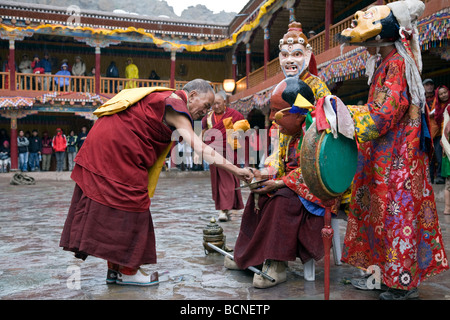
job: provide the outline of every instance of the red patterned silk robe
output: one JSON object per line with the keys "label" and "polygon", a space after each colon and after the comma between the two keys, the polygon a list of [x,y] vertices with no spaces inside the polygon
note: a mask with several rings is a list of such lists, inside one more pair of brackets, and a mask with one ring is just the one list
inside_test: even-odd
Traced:
{"label": "red patterned silk robe", "polygon": [[360,144],[357,171],[355,175],[342,260],[351,265],[365,269],[373,265],[379,266],[382,276],[381,281],[389,287],[407,290],[418,286],[422,280],[448,269],[448,262],[445,251],[437,214],[434,194],[429,177],[429,155],[420,148],[420,141],[422,121],[420,107],[411,104],[405,74],[405,61],[394,49],[382,62],[374,75],[367,104],[363,106],[349,106],[356,126],[357,137]]}

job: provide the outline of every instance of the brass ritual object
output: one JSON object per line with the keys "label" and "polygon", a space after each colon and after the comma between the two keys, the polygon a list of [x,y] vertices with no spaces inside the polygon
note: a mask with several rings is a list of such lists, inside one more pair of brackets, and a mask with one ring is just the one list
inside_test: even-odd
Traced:
{"label": "brass ritual object", "polygon": [[226,248],[225,247],[225,241],[226,237],[223,233],[223,228],[218,225],[214,217],[212,217],[209,223],[210,224],[207,224],[203,230],[203,244],[205,251],[206,254],[214,252],[215,253],[216,251],[207,245],[210,243],[222,249]]}

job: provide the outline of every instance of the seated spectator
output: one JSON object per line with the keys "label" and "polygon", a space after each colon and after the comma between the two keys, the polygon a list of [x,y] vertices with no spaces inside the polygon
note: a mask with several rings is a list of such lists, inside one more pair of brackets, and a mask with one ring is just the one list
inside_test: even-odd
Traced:
{"label": "seated spectator", "polygon": [[69,90],[70,78],[68,77],[61,77],[64,76],[70,76],[70,72],[68,70],[68,65],[65,63],[63,63],[61,67],[61,70],[56,73],[55,82],[58,87],[59,85],[60,91],[67,91]]}
{"label": "seated spectator", "polygon": [[61,63],[61,64],[65,64],[64,63],[67,65],[67,69],[70,73],[72,71],[72,67],[73,66],[69,65],[68,60],[67,58],[64,58]]}

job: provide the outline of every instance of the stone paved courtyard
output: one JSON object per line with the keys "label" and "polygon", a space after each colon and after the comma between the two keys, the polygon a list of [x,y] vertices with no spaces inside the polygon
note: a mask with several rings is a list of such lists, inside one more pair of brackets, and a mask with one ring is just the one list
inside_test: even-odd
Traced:
{"label": "stone paved courtyard", "polygon": [[[9,185],[12,174],[0,174],[0,299],[5,300],[68,300],[144,300],[323,300],[323,261],[316,263],[316,279],[313,283],[303,279],[303,267],[300,261],[290,262],[286,282],[269,289],[256,289],[252,287],[252,271],[231,271],[223,267],[223,256],[216,254],[206,254],[202,244],[204,227],[208,224],[211,217],[217,217],[211,197],[210,180],[207,172],[176,172],[162,173],[151,208],[156,234],[158,265],[146,265],[145,270],[159,272],[161,281],[158,286],[141,288],[105,284],[106,262],[91,256],[84,262],[74,258],[72,254],[59,248],[59,240],[70,202],[74,184],[70,179],[68,172],[30,173],[36,180],[36,185]],[[360,273],[348,265],[335,266],[331,264],[331,300],[377,300],[379,292],[358,291],[345,281]],[[450,272],[445,272],[424,282],[420,287],[420,300],[450,300]],[[439,185],[435,187],[441,226],[447,251],[450,246],[450,216],[443,216],[443,187]],[[230,221],[221,223],[229,247],[233,247],[238,233],[242,210],[233,214]],[[343,240],[346,222],[341,220],[338,232]],[[245,201],[249,191],[244,191],[243,196]]]}

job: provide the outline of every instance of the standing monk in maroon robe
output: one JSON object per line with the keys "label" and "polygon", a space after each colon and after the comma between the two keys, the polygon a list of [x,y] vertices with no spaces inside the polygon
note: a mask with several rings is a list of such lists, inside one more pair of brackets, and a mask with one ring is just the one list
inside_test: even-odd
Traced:
{"label": "standing monk in maroon robe", "polygon": [[[237,152],[227,141],[227,130],[233,124],[240,120],[244,120],[244,116],[239,112],[226,106],[226,95],[223,91],[215,94],[215,100],[211,110],[202,120],[202,126],[204,137],[204,141],[212,146],[224,157],[228,155],[232,156],[227,159],[237,165]],[[210,165],[210,169],[212,196],[215,203],[216,210],[220,210],[219,217],[219,221],[227,221],[231,210],[236,210],[243,209],[244,207],[240,190],[236,190],[239,186],[239,180],[233,174],[214,165]],[[220,132],[221,138],[217,139]],[[214,136],[217,140],[210,139]]]}
{"label": "standing monk in maroon robe", "polygon": [[253,175],[246,169],[238,168],[203,143],[193,130],[193,120],[202,118],[214,101],[214,91],[207,81],[199,79],[190,82],[180,91],[164,88],[140,88],[124,90],[93,113],[99,116],[75,159],[76,165],[71,176],[76,183],[71,205],[61,238],[60,245],[66,250],[74,252],[76,257],[85,260],[90,254],[108,261],[107,283],[138,285],[150,285],[158,283],[156,271],[153,275],[145,274],[139,267],[144,264],[156,264],[155,238],[152,220],[149,208],[151,196],[164,160],[172,143],[172,134],[176,129],[182,138],[193,147],[194,151],[202,155],[205,160],[227,170],[242,179],[251,180]]}

